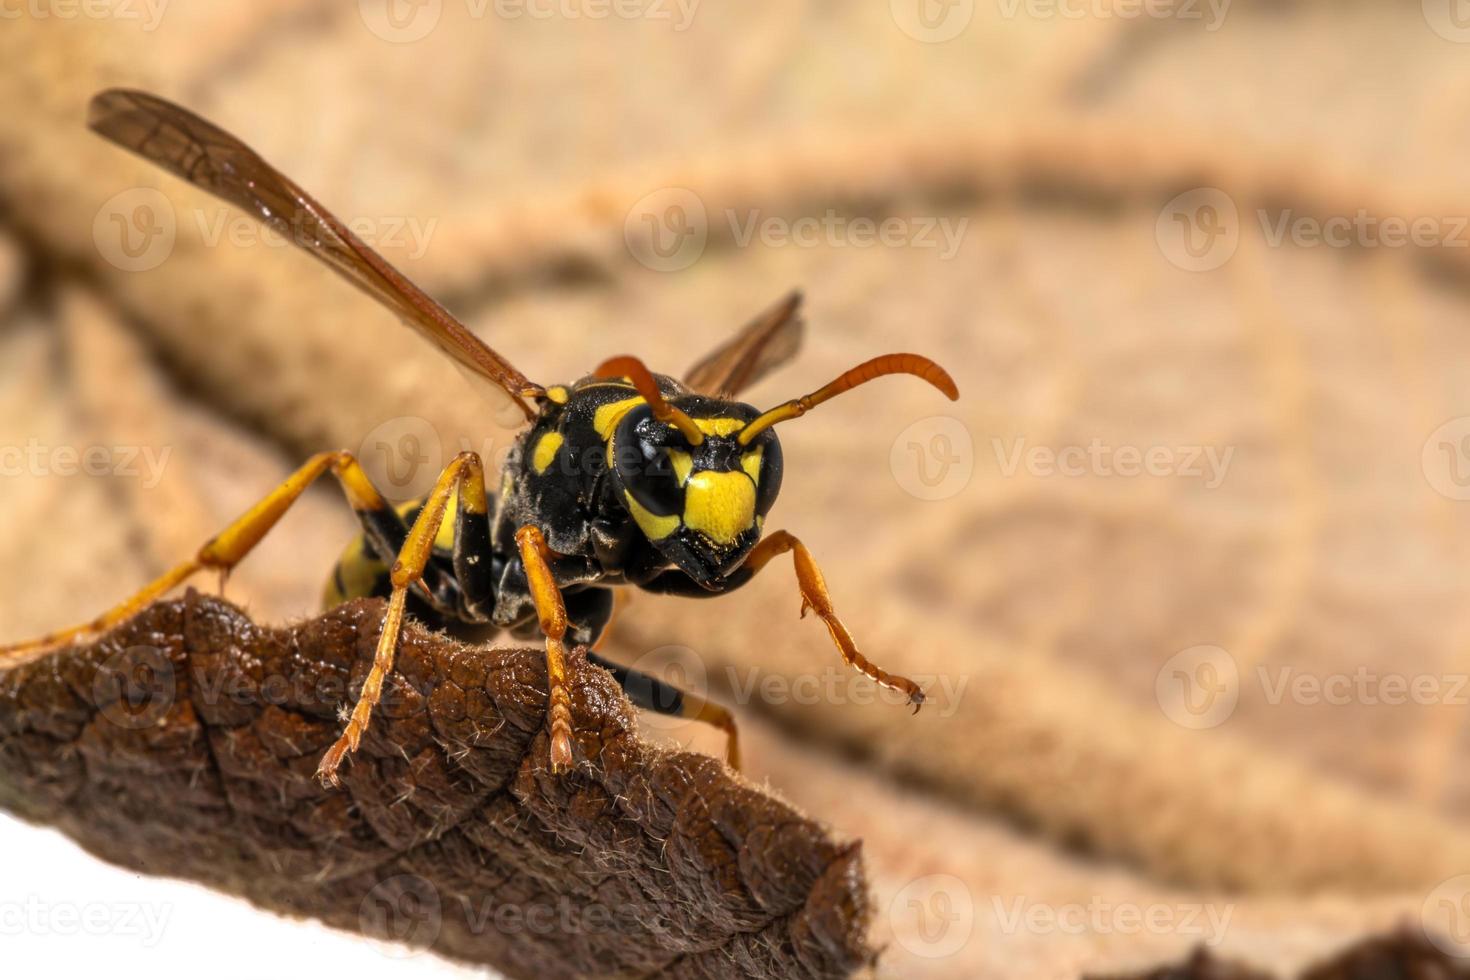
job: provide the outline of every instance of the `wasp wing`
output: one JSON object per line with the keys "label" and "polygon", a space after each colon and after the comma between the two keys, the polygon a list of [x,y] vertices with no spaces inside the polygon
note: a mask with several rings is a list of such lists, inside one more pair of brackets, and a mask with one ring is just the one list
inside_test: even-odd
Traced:
{"label": "wasp wing", "polygon": [[800,314],[802,293],[794,291],[761,313],[728,341],[702,359],[687,371],[683,381],[695,391],[716,396],[734,396],[792,358],[800,349],[804,332],[804,321]]}
{"label": "wasp wing", "polygon": [[106,138],[228,202],[242,208],[338,272],[343,277],[388,308],[472,373],[490,380],[509,394],[528,419],[535,415],[523,398],[541,390],[377,253],[317,201],[240,140],[188,110],[159,97],[136,90],[112,89],[96,94],[89,105],[88,126]]}

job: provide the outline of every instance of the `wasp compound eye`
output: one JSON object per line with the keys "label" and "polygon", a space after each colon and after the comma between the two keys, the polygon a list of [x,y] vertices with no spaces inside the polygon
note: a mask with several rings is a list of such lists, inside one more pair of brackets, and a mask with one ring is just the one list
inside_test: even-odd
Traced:
{"label": "wasp compound eye", "polygon": [[683,509],[683,492],[680,476],[687,480],[688,466],[675,466],[675,453],[685,460],[689,458],[687,445],[677,432],[654,418],[651,408],[645,405],[629,412],[619,424],[615,437],[613,456],[619,482],[636,503],[653,516],[677,520]]}

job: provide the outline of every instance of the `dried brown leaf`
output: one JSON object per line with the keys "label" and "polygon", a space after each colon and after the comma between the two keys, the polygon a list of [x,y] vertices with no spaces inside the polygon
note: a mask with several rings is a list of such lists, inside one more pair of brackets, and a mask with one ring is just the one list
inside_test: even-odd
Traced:
{"label": "dried brown leaf", "polygon": [[312,778],[318,757],[339,731],[338,714],[367,672],[382,606],[359,600],[291,628],[260,628],[227,602],[193,593],[156,606],[103,640],[0,672],[0,805],[31,821],[54,825],[103,858],[127,867],[200,881],[279,913],[320,919],[332,926],[430,947],[446,957],[492,966],[513,977],[846,977],[874,958],[866,943],[869,909],[858,844],[842,844],[788,805],[740,781],[709,756],[661,751],[636,737],[630,707],[609,675],[578,657],[572,665],[579,765],[574,773],[554,779],[547,769],[545,665],[540,650],[466,645],[413,625],[406,631],[397,667],[362,749],[345,769],[342,789],[325,790]]}

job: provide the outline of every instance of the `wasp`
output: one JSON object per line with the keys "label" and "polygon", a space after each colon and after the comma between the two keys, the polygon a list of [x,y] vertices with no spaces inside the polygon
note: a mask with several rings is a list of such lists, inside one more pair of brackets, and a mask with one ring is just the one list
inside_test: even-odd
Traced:
{"label": "wasp", "polygon": [[787,530],[764,531],[781,486],[784,462],[775,428],[880,375],[913,374],[954,400],[959,394],[950,374],[930,359],[909,352],[883,355],[860,364],[815,391],[763,411],[736,399],[742,390],[795,355],[804,330],[798,293],[771,307],[678,378],[651,372],[634,356],[615,357],[573,384],[536,385],[379,255],[310,195],[237,138],[186,109],[146,92],[111,88],[91,99],[87,125],[102,136],[255,216],[346,278],[472,373],[502,390],[526,418],[492,495],[481,458],[471,451],[455,456],[423,500],[395,508],[376,489],[355,457],[346,451],[319,452],[183,563],[88,623],[0,649],[0,662],[44,651],[111,629],[204,569],[228,575],[318,477],[334,475],[362,527],[330,577],[327,603],[372,595],[388,599],[374,658],[341,734],[319,762],[318,778],[332,785],[345,758],[357,749],[378,704],[408,613],[433,624],[543,636],[549,684],[549,758],[553,772],[565,772],[575,764],[567,662],[571,647],[611,671],[636,705],[717,725],[727,733],[727,761],[738,767],[738,733],[728,710],[604,658],[592,650],[611,618],[617,586],[685,597],[713,597],[741,587],[782,554],[792,555],[803,617],[809,609],[822,620],[845,663],[921,706],[924,692],[911,680],[882,670],[864,656],[834,610],[822,573],[808,549]]}

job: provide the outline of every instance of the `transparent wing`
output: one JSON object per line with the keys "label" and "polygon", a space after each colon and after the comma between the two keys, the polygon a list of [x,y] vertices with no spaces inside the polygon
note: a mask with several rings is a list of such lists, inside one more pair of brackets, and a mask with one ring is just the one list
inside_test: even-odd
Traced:
{"label": "transparent wing", "polygon": [[440,305],[399,272],[310,195],[237,138],[186,109],[154,95],[135,90],[113,89],[96,94],[89,105],[88,126],[100,135],[248,212],[329,266],[392,311],[472,373],[490,380],[509,394],[529,420],[535,414],[523,399],[541,390]]}
{"label": "transparent wing", "polygon": [[765,375],[789,360],[800,350],[804,332],[804,321],[799,314],[803,296],[798,290],[793,292],[760,314],[723,345],[703,358],[686,372],[684,380],[689,387],[701,393],[725,397],[737,395]]}

